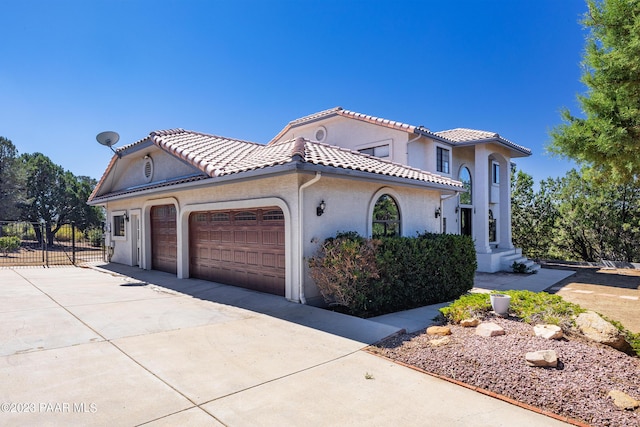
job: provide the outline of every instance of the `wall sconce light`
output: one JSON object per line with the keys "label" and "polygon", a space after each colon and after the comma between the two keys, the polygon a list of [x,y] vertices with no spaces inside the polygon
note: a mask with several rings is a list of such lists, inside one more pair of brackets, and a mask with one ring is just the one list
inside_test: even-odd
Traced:
{"label": "wall sconce light", "polygon": [[455,209],[455,210],[456,215],[459,211],[459,206],[456,206]]}
{"label": "wall sconce light", "polygon": [[321,216],[324,212],[326,207],[324,200],[323,199],[317,208],[316,211],[317,216]]}
{"label": "wall sconce light", "polygon": [[129,218],[128,213],[125,212],[124,217],[125,221],[128,222],[129,222]]}
{"label": "wall sconce light", "polygon": [[440,217],[441,213],[441,209],[439,206],[437,209],[436,207],[435,214],[435,218],[436,218]]}

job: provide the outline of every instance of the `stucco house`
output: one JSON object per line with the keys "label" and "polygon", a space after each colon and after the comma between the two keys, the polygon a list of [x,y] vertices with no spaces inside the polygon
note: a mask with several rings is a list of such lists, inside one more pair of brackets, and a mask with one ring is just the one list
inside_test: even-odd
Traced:
{"label": "stucco house", "polygon": [[318,290],[307,275],[305,258],[313,255],[321,241],[339,231],[356,231],[362,235],[398,234],[409,236],[426,231],[469,234],[475,239],[480,271],[494,272],[505,268],[522,255],[511,243],[509,178],[511,159],[531,155],[529,150],[493,133],[466,129],[432,132],[425,128],[352,112],[338,107],[294,120],[266,145],[179,129],[151,132],[147,137],[118,149],[87,203],[105,207],[107,214],[106,239],[112,262],[171,272],[181,278],[195,277],[281,295],[291,300],[305,303],[319,297]]}

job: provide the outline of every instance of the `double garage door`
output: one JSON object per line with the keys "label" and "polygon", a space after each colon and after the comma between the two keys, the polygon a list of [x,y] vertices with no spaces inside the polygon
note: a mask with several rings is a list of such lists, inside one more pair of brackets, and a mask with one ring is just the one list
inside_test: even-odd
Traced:
{"label": "double garage door", "polygon": [[[191,277],[219,282],[283,296],[285,295],[285,237],[284,216],[281,210],[276,207],[258,209],[194,212],[189,217],[189,268]],[[173,205],[155,206],[151,210],[152,246],[152,268],[176,274],[177,266],[176,210]]]}
{"label": "double garage door", "polygon": [[284,215],[278,207],[270,207],[261,209],[196,212],[191,214],[189,220],[189,233],[190,275],[194,277],[242,287],[283,296],[285,295],[285,238]]}

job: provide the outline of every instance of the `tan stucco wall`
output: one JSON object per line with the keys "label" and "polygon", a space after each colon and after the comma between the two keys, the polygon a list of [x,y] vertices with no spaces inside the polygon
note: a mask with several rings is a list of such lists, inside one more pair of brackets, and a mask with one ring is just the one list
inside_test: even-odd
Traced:
{"label": "tan stucco wall", "polygon": [[[439,203],[439,192],[395,185],[384,185],[377,182],[323,176],[316,182],[302,191],[303,205],[299,212],[299,187],[315,178],[315,174],[289,174],[237,182],[228,182],[217,185],[212,180],[210,185],[193,187],[177,191],[135,196],[124,200],[109,202],[107,206],[109,223],[114,212],[140,213],[143,233],[142,244],[142,268],[151,268],[151,246],[149,213],[152,206],[171,203],[177,208],[178,249],[178,277],[189,277],[188,236],[188,219],[191,212],[203,210],[232,209],[277,205],[285,212],[286,249],[286,298],[293,300],[300,299],[299,286],[301,275],[304,283],[304,292],[307,298],[317,297],[319,292],[306,273],[306,258],[313,256],[322,241],[340,231],[356,231],[362,235],[369,235],[371,228],[371,213],[376,200],[381,194],[391,194],[396,200],[401,211],[402,235],[411,236],[424,231],[439,232],[439,221],[433,214]],[[115,247],[112,261],[130,265],[134,263],[132,220],[126,224],[126,239],[114,241],[109,235],[107,241]],[[325,214],[317,217],[316,208],[323,199],[326,205]],[[302,213],[300,225],[298,212]]]}
{"label": "tan stucco wall", "polygon": [[105,181],[105,191],[110,192],[118,191],[138,185],[147,184],[144,174],[145,155],[149,155],[153,163],[153,173],[152,182],[156,182],[174,178],[176,177],[185,176],[200,172],[199,170],[162,150],[156,146],[152,145],[146,148],[125,156],[117,160],[110,174]]}
{"label": "tan stucco wall", "polygon": [[321,125],[327,130],[326,137],[322,142],[350,149],[357,151],[366,148],[389,144],[391,155],[388,160],[405,164],[407,161],[406,144],[409,134],[406,132],[380,126],[348,118],[338,116],[329,118],[321,121],[302,125],[289,130],[280,140],[287,140],[299,137],[315,140],[315,132]]}

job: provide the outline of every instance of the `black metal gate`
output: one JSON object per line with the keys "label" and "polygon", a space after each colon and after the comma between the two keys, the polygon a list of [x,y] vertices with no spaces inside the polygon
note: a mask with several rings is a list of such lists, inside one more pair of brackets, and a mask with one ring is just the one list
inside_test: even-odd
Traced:
{"label": "black metal gate", "polygon": [[80,265],[90,263],[104,262],[106,258],[106,252],[103,227],[94,227],[81,230],[72,223],[64,224],[56,229],[51,224],[16,221],[0,221],[0,266],[43,266],[66,265]]}

